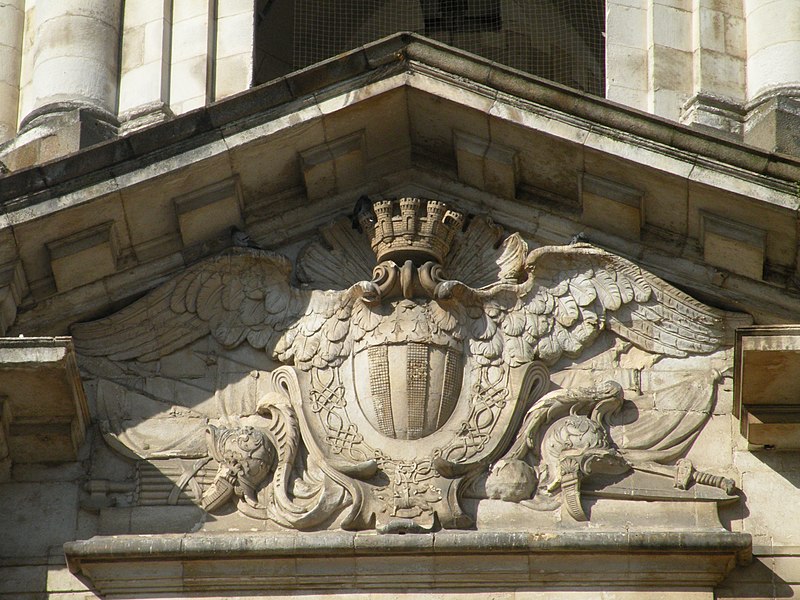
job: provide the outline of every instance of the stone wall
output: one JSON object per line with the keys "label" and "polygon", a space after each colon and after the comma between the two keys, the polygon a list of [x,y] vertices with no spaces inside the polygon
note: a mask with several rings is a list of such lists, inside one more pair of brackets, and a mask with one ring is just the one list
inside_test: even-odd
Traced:
{"label": "stone wall", "polygon": [[[56,9],[32,0],[5,3],[0,45],[3,55],[0,71],[3,99],[0,117],[0,159],[11,171],[76,150],[116,134],[145,126],[248,89],[252,83],[287,73],[291,53],[278,58],[257,35],[290,40],[285,22],[293,17],[288,4],[266,12],[263,4],[239,0],[165,0],[154,3],[137,0],[125,3],[123,15],[120,2],[81,3],[78,11],[61,2]],[[606,95],[609,99],[685,124],[714,131],[772,151],[797,152],[794,98],[798,85],[796,48],[796,6],[789,0],[785,3],[733,0],[608,0],[606,7]],[[555,42],[530,40],[519,42],[537,56],[547,54]],[[261,75],[253,60],[262,58]],[[69,115],[77,107],[91,110]]]}
{"label": "stone wall", "polygon": [[[64,334],[72,323],[113,313],[195,263],[233,245],[231,227],[244,226],[257,242],[293,256],[330,219],[349,215],[359,194],[425,194],[457,203],[473,214],[489,214],[509,231],[520,231],[532,245],[562,244],[585,237],[723,308],[749,312],[761,323],[797,321],[797,160],[744,147],[524,76],[434,44],[400,38],[344,56],[331,63],[56,161],[0,178],[3,202],[0,304],[3,333],[26,336]],[[96,597],[66,568],[63,543],[99,535],[220,534],[237,538],[253,521],[236,513],[210,517],[188,496],[169,503],[174,478],[180,478],[184,458],[165,458],[160,472],[108,448],[100,422],[92,423],[76,453],[52,456],[84,435],[77,410],[46,409],[53,390],[6,388],[0,406],[0,595],[4,600],[49,597],[72,600]],[[712,593],[712,583],[672,591],[677,598],[779,598],[796,596],[800,587],[797,451],[749,447],[732,408],[731,350],[682,362],[667,358],[653,364],[606,339],[605,351],[559,364],[560,384],[568,388],[572,370],[593,371],[593,360],[622,381],[630,398],[691,374],[723,373],[708,420],[686,456],[700,469],[733,478],[742,492],[739,502],[721,507],[723,527],[753,536],[753,564],[736,568]],[[135,19],[136,2],[128,0],[123,27],[123,79],[120,89],[133,115],[170,115],[169,70],[174,37],[214,22],[204,4],[173,4]],[[724,536],[707,504],[685,502],[680,507],[602,499],[593,504],[597,516],[622,529],[643,523],[672,538],[625,539],[632,554],[611,564],[626,576],[647,582],[646,567],[667,548],[682,577],[692,572],[680,552],[703,550],[697,538],[681,538],[684,526]],[[619,3],[608,10],[631,20],[619,49],[645,61],[693,48],[682,27],[701,13],[674,6],[655,8]],[[173,397],[180,385],[164,380],[170,369],[195,383],[211,378],[210,362],[225,350],[210,347],[165,358],[150,374],[109,367],[109,375],[150,396]],[[537,568],[554,549],[525,539],[525,559],[484,561],[485,539],[470,564],[496,565],[507,580],[526,576],[525,584],[495,592],[498,599],[554,597]],[[558,529],[564,521],[548,513],[494,512],[501,501],[486,499],[482,525],[491,530],[525,523],[536,542],[543,523]],[[84,135],[100,135],[110,90],[88,87],[78,117],[58,116]],[[209,37],[181,56],[201,71],[180,102],[185,109],[208,97]],[[169,585],[184,581],[188,563],[203,555],[207,537],[192,556],[169,553],[184,542],[166,535],[159,559]],[[43,161],[46,139],[25,134],[5,149],[21,165]],[[25,106],[36,106],[35,77],[44,76],[46,61],[29,56],[21,62]],[[126,573],[134,582],[151,572],[135,565],[154,537],[139,537],[139,545],[105,547],[129,560]],[[105,2],[95,15],[76,14],[74,26],[113,31],[114,4]],[[632,23],[646,23],[650,9],[674,16],[674,29],[633,36]],[[631,83],[618,78],[620,95],[636,92],[640,108],[658,104],[646,76]],[[726,23],[722,41],[738,39],[735,10],[708,8],[709,23]],[[336,562],[355,577],[384,569],[362,554]],[[693,69],[707,58],[726,60],[719,38],[692,35],[711,46],[690,60]],[[0,21],[0,51],[16,57],[21,32]],[[254,571],[247,539],[231,550],[243,575]],[[615,589],[609,584],[605,598],[663,597],[664,591]],[[136,481],[148,478],[154,497],[168,496],[165,506],[139,501]],[[217,57],[247,61],[247,42],[222,49],[217,37]],[[251,376],[252,356],[241,358],[241,380],[258,391],[265,375]],[[232,25],[248,13],[220,3],[216,23]],[[308,566],[285,548],[279,557],[295,578]],[[89,415],[98,416],[96,378],[85,376]],[[733,551],[696,567],[733,568]],[[585,547],[573,566],[590,579],[592,563]],[[376,586],[354,593],[383,599],[401,592]],[[565,598],[597,598],[597,589],[566,589]],[[111,63],[78,53],[74,59],[108,71]],[[137,72],[160,78],[155,87],[134,85]],[[195,386],[197,405],[215,395]],[[572,530],[590,534],[595,524],[569,524]],[[640,410],[667,413],[675,409],[668,403]],[[482,597],[485,592],[449,591],[456,595]],[[36,451],[25,456],[26,440],[35,440]],[[665,90],[689,96],[696,87]],[[447,558],[448,574],[461,563]],[[401,554],[415,542],[397,542]]]}

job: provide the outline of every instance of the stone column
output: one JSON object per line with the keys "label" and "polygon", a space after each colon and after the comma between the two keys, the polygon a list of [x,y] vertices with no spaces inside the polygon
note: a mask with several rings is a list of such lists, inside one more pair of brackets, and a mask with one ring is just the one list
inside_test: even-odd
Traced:
{"label": "stone column", "polygon": [[238,0],[218,0],[214,89],[214,101],[218,100],[247,89],[252,85],[254,49],[255,40],[254,33],[255,16],[254,11],[255,3]]}
{"label": "stone column", "polygon": [[747,36],[747,97],[750,109],[745,129],[745,140],[765,149],[796,154],[800,153],[800,4],[795,0],[745,0]]}
{"label": "stone column", "polygon": [[119,116],[125,131],[161,121],[172,115],[169,106],[169,93],[172,25],[172,0],[125,0],[120,77]]}
{"label": "stone column", "polygon": [[745,66],[746,55],[745,26],[743,11],[743,0],[693,0],[691,10],[691,28],[693,75],[691,86],[691,98],[685,105],[681,118],[682,122],[728,135],[736,139],[741,139],[745,111],[746,91]]}
{"label": "stone column", "polygon": [[[20,135],[7,153],[17,168],[57,157],[109,138],[116,133],[117,86],[121,0],[40,0],[30,3],[26,15],[24,74],[25,83],[20,92]],[[25,152],[18,152],[23,146],[27,148]]]}
{"label": "stone column", "polygon": [[15,136],[17,129],[22,42],[23,36],[24,12],[23,0],[8,0],[0,4],[0,144]]}

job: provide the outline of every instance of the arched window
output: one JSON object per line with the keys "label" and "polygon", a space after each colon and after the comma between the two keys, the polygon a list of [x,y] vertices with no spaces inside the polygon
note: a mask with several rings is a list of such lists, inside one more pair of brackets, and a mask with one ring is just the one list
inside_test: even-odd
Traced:
{"label": "arched window", "polygon": [[598,95],[604,95],[604,0],[258,0],[255,84],[263,82],[399,31],[414,31],[497,62]]}

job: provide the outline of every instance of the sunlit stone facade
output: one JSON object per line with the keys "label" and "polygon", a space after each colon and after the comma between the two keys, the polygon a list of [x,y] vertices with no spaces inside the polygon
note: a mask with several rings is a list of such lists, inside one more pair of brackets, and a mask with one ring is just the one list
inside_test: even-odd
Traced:
{"label": "sunlit stone facade", "polygon": [[[414,33],[398,33],[296,71],[289,51],[308,30],[294,25],[295,3],[228,0],[10,0],[0,7],[0,349],[0,599],[304,597],[582,598],[788,598],[800,589],[798,489],[800,466],[798,244],[797,90],[800,64],[800,7],[787,0],[607,0],[595,37],[606,42],[594,56],[579,41],[532,36],[514,16],[520,2],[492,2],[456,3],[397,3]],[[497,58],[516,43],[538,56],[595,57],[590,76],[552,66],[553,81],[504,65]],[[542,0],[524,9],[574,25],[556,3]],[[357,21],[364,31],[390,10],[382,4]],[[606,97],[584,91],[602,70]]]}

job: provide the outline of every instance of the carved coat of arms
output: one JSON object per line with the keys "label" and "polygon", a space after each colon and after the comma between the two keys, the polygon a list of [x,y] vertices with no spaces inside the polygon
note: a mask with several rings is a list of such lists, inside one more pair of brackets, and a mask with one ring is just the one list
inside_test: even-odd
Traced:
{"label": "carved coat of arms", "polygon": [[[209,334],[228,350],[245,345],[264,350],[282,366],[259,374],[270,382],[255,405],[234,415],[229,408],[205,411],[201,438],[189,427],[179,442],[165,435],[142,442],[125,432],[124,419],[106,422],[106,434],[142,457],[179,456],[196,459],[198,467],[180,480],[186,487],[202,465],[216,467],[213,479],[197,486],[197,500],[210,512],[236,501],[243,514],[298,529],[326,527],[335,520],[343,529],[376,529],[387,532],[471,527],[475,517],[463,508],[465,496],[522,503],[540,511],[561,508],[575,519],[586,520],[580,488],[592,475],[621,479],[636,472],[668,477],[675,490],[704,485],[711,499],[730,499],[732,481],[696,470],[680,458],[705,420],[682,414],[653,426],[629,424],[624,436],[614,432],[625,398],[621,383],[604,379],[576,388],[551,389],[549,367],[564,357],[578,357],[605,330],[645,351],[671,358],[717,352],[744,316],[710,309],[626,260],[588,244],[538,247],[531,252],[519,234],[508,235],[486,218],[466,216],[440,201],[403,198],[376,202],[360,201],[351,223],[339,223],[324,231],[324,243],[312,243],[300,253],[295,271],[287,258],[261,249],[238,247],[198,263],[114,316],[73,327],[77,348],[86,361],[106,360],[118,365],[155,362]],[[698,396],[697,405],[708,406],[712,373],[701,386],[690,382],[667,394]]]}

